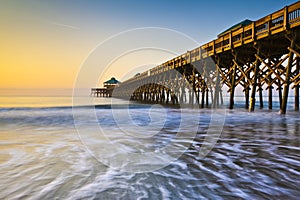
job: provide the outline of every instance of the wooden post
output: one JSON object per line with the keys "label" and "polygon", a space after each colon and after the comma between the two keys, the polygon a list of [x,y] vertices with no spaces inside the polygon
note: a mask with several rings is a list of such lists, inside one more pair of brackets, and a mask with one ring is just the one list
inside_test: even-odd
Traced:
{"label": "wooden post", "polygon": [[288,6],[284,7],[284,15],[283,26],[284,30],[286,30],[290,27],[289,26],[288,18],[289,20],[288,15],[288,7],[286,7]]}
{"label": "wooden post", "polygon": [[245,89],[245,108],[248,109],[249,109],[249,103],[250,91],[248,85]]}
{"label": "wooden post", "polygon": [[220,94],[220,101],[221,105],[224,105],[223,96],[222,90],[221,89],[219,90]]}
{"label": "wooden post", "polygon": [[151,83],[147,83],[149,84],[146,86],[148,86],[147,91],[147,101],[151,101]]}
{"label": "wooden post", "polygon": [[258,80],[259,80],[259,90],[258,88],[259,92],[259,96],[260,104],[260,108],[261,110],[264,106],[263,103],[263,92],[262,94],[263,89],[262,88],[261,81],[260,76]]}
{"label": "wooden post", "polygon": [[145,82],[142,89],[143,95],[143,101],[146,101],[147,97],[146,84]]}
{"label": "wooden post", "polygon": [[259,93],[260,105],[260,109],[263,109],[264,105],[263,104],[263,94],[262,93],[263,89],[261,88],[259,88]]}
{"label": "wooden post", "polygon": [[[231,85],[230,96],[229,109],[233,109],[234,105],[235,86],[236,78],[236,65],[234,62],[233,71],[231,75]],[[237,63],[237,57],[235,53],[234,58]]]}
{"label": "wooden post", "polygon": [[184,89],[185,91],[184,85],[185,75],[182,76],[181,85],[181,92],[180,99],[180,103],[183,103],[184,101],[183,102],[185,93]]}
{"label": "wooden post", "polygon": [[209,90],[207,86],[206,91],[206,106],[208,109],[209,103]]}
{"label": "wooden post", "polygon": [[178,104],[180,99],[180,87],[181,85],[179,81],[179,76],[181,76],[177,74],[180,72],[176,73],[176,81],[174,90],[175,98],[175,104]]}
{"label": "wooden post", "polygon": [[153,102],[154,104],[155,98],[155,82],[152,77],[151,86],[151,100],[150,98],[152,104]]}
{"label": "wooden post", "polygon": [[156,86],[156,90],[155,88],[156,92],[156,101],[158,104],[161,100],[160,92],[161,94],[160,89],[160,87],[157,83]]}
{"label": "wooden post", "polygon": [[[273,77],[269,76],[269,82],[267,90],[268,88],[268,109],[271,110],[272,110],[272,103],[273,105],[272,98],[272,94],[273,96],[272,92],[273,88],[271,81],[272,83],[272,78]],[[268,63],[270,66],[271,67],[272,67],[271,58],[270,60],[271,56],[269,53],[268,58],[269,56]]]}
{"label": "wooden post", "polygon": [[184,103],[184,98],[185,92],[184,83],[186,79],[185,74],[186,67],[185,69],[184,67],[184,69],[181,82],[181,89],[180,102],[183,103]]}
{"label": "wooden post", "polygon": [[218,60],[218,65],[216,67],[216,83],[214,95],[213,108],[216,108],[219,104],[219,98],[220,82],[220,76],[218,68],[219,64],[219,58]]}
{"label": "wooden post", "polygon": [[195,73],[195,69],[193,66],[192,77],[192,102],[191,100],[192,105],[194,105],[195,91],[196,93],[195,88],[196,82],[195,84],[196,80]]}
{"label": "wooden post", "polygon": [[189,89],[189,104],[192,104],[192,94],[191,96],[192,92],[192,90],[191,92],[192,88],[189,84],[188,91]]}
{"label": "wooden post", "polygon": [[[245,109],[249,109],[249,104],[250,94],[250,90],[249,83],[250,85],[249,81],[250,77],[250,72],[247,72],[246,74],[247,78],[245,78],[245,82],[247,79],[245,90]],[[246,66],[249,67],[250,67],[250,63],[249,65]]]}
{"label": "wooden post", "polygon": [[161,103],[164,103],[165,101],[165,90],[164,86],[162,86],[161,95]]}
{"label": "wooden post", "polygon": [[[197,105],[198,103],[198,107],[200,105],[199,98],[199,74],[197,74],[197,77],[195,74],[195,94],[196,98],[195,99]],[[197,85],[196,83],[197,80]]]}
{"label": "wooden post", "polygon": [[255,29],[256,25],[255,22],[256,21],[252,22],[252,41],[255,41],[256,39],[256,27]]}
{"label": "wooden post", "polygon": [[205,98],[205,89],[206,91],[204,80],[203,82],[202,85],[203,83],[202,88],[202,95],[201,104],[201,108],[204,108]]}
{"label": "wooden post", "polygon": [[[191,87],[193,88],[192,91],[192,96],[191,101],[191,105],[194,105],[195,97],[195,91],[194,86]],[[194,83],[192,84],[194,85]]]}
{"label": "wooden post", "polygon": [[[290,84],[290,78],[292,66],[294,54],[291,50],[289,53],[289,57],[288,64],[286,68],[286,78],[284,88],[283,95],[282,104],[280,112],[282,114],[286,114],[288,97]],[[293,49],[294,47],[295,39],[293,38],[291,42],[291,48]]]}
{"label": "wooden post", "polygon": [[[294,88],[295,92],[295,111],[299,111],[299,84],[296,84]],[[296,63],[296,74],[299,74],[300,72],[300,58],[298,57],[297,56]]]}
{"label": "wooden post", "polygon": [[230,30],[230,36],[229,41],[230,47],[232,50],[233,45],[232,38],[232,30]]}
{"label": "wooden post", "polygon": [[[256,92],[257,82],[259,70],[260,62],[258,58],[256,58],[256,62],[255,65],[253,81],[252,92],[250,100],[249,111],[252,112],[254,111],[255,105],[255,98]],[[257,52],[258,57],[260,53],[260,47],[258,47]]]}
{"label": "wooden post", "polygon": [[281,86],[281,82],[282,81],[278,80],[278,90],[279,104],[280,110],[282,106],[282,86],[281,88],[282,84]]}
{"label": "wooden post", "polygon": [[171,89],[167,88],[167,91],[166,104],[170,103],[169,102],[170,94],[170,90]]}
{"label": "wooden post", "polygon": [[272,92],[273,86],[271,85],[269,85],[268,90],[268,107],[271,111],[272,109],[272,94],[273,96]]}
{"label": "wooden post", "polygon": [[197,91],[197,102],[200,106],[200,88],[198,86]]}
{"label": "wooden post", "polygon": [[211,85],[210,88],[210,92],[211,96],[210,94],[211,98],[211,103],[213,104],[214,99],[214,95],[213,90]]}

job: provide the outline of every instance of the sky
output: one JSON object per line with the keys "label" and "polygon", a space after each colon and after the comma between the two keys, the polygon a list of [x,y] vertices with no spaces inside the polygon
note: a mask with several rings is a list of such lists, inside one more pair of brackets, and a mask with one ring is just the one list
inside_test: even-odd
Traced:
{"label": "sky", "polygon": [[[249,1],[233,0],[221,1],[213,0],[207,1],[195,0],[191,1],[161,0],[144,1],[140,0],[46,0],[0,0],[0,88],[35,88],[39,89],[56,88],[73,88],[76,81],[83,68],[88,66],[91,60],[100,69],[95,73],[85,74],[86,82],[82,87],[92,87],[114,76],[118,79],[123,80],[138,72],[142,72],[146,68],[163,62],[174,57],[179,53],[195,48],[216,38],[218,34],[233,25],[245,19],[256,20],[295,2],[288,0],[253,0]],[[151,30],[130,32],[130,30],[139,30],[144,27],[159,27],[163,36],[151,37]],[[148,47],[158,47],[153,49],[136,50],[138,45],[134,46],[133,43],[139,43],[139,40],[145,40]],[[181,39],[175,39],[179,35],[186,38],[192,38],[194,42],[188,42],[184,45],[171,46],[176,43],[180,43]],[[157,50],[160,44],[168,41],[168,49]],[[130,35],[121,42],[117,42],[123,32]],[[97,82],[87,80],[94,74],[98,76]],[[107,52],[100,51],[103,45],[110,45]],[[102,62],[105,58],[111,56],[111,62]],[[124,56],[124,50],[131,51]],[[133,35],[140,33],[142,37]]]}

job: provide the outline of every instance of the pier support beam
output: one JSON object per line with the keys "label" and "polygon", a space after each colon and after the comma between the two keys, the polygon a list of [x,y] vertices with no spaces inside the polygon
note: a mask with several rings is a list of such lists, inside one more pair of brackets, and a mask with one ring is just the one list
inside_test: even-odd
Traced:
{"label": "pier support beam", "polygon": [[[235,62],[232,62],[235,64],[231,67],[233,68],[231,76],[231,81],[230,96],[229,109],[233,109],[234,105],[234,99],[235,91],[236,73],[236,69],[237,67]],[[234,57],[234,60],[237,61],[237,55],[235,53]]]}
{"label": "pier support beam", "polygon": [[186,99],[185,88],[186,75],[185,77],[186,72],[186,68],[184,68],[183,74],[182,76],[180,90],[181,90],[180,97],[180,103],[184,103],[185,102],[184,99]]}
{"label": "pier support beam", "polygon": [[[299,84],[296,84],[294,88],[295,92],[294,97],[295,95],[295,111],[299,111]],[[300,72],[300,58],[298,57],[297,56],[296,63],[296,74],[299,74]]]}
{"label": "pier support beam", "polygon": [[260,109],[263,109],[264,105],[263,104],[263,95],[262,91],[263,91],[261,83],[261,79],[259,77],[258,81],[259,79],[259,90],[258,88],[259,92],[259,97],[260,105]]}
{"label": "pier support beam", "polygon": [[[268,88],[267,86],[268,94],[268,109],[271,110],[273,109],[273,90],[274,86],[273,88],[272,83],[273,80],[271,74],[268,79]],[[269,53],[268,56],[269,57],[268,62],[269,66],[273,65],[272,64],[271,59],[270,60],[271,55]]]}
{"label": "pier support beam", "polygon": [[206,88],[206,108],[208,108],[209,104],[209,90],[210,89]]}
{"label": "pier support beam", "polygon": [[245,109],[249,109],[249,105],[250,93],[249,87],[248,87],[246,88],[245,89]]}
{"label": "pier support beam", "polygon": [[[245,90],[244,88],[245,92],[245,109],[249,109],[250,92],[250,87],[248,86],[252,83],[249,82],[251,81],[246,78],[246,77],[250,77],[250,72],[248,72],[244,75],[246,75],[245,80],[246,85],[245,86]],[[250,65],[246,66],[249,68],[250,68]]]}
{"label": "pier support beam", "polygon": [[223,94],[221,89],[219,90],[220,94],[220,104],[223,105],[224,105]]}
{"label": "pier support beam", "polygon": [[273,96],[272,91],[273,87],[274,86],[270,85],[268,87],[268,107],[271,111],[272,109],[272,103],[273,105],[272,98],[272,94]]}
{"label": "pier support beam", "polygon": [[193,66],[192,71],[192,78],[191,76],[192,82],[192,94],[191,99],[192,97],[191,105],[194,105],[195,96],[196,92],[196,78],[195,69]]}
{"label": "pier support beam", "polygon": [[[213,104],[213,108],[215,108],[219,106],[219,101],[220,85],[220,74],[219,69],[216,69],[216,82],[214,94]],[[216,67],[220,66],[220,61],[218,57],[217,59],[217,63]]]}
{"label": "pier support beam", "polygon": [[205,100],[205,94],[206,88],[205,83],[201,83],[203,84],[202,87],[201,92],[202,90],[201,103],[201,108],[204,108]]}
{"label": "pier support beam", "polygon": [[211,103],[213,106],[214,99],[214,95],[213,90],[211,85],[210,88],[210,92],[211,96],[210,94],[211,99]]}
{"label": "pier support beam", "polygon": [[167,88],[167,91],[166,104],[170,103],[169,102],[170,96],[170,92],[171,92],[169,88]]}
{"label": "pier support beam", "polygon": [[188,90],[189,96],[189,103],[191,106],[192,102],[192,88],[189,84]]}
{"label": "pier support beam", "polygon": [[[286,68],[286,72],[285,76],[286,78],[284,86],[283,96],[281,109],[280,112],[282,114],[286,114],[288,97],[290,84],[290,78],[291,72],[293,61],[294,54],[291,50],[289,53],[289,58],[288,63]],[[295,39],[292,39],[291,42],[291,48],[293,49],[295,45]]]}
{"label": "pier support beam", "polygon": [[263,94],[262,93],[263,89],[261,88],[259,88],[259,95],[260,105],[260,109],[263,109],[264,105],[263,104]]}
{"label": "pier support beam", "polygon": [[219,98],[220,90],[220,79],[218,71],[217,73],[217,77],[215,89],[214,94],[213,108],[217,108],[220,104],[220,99],[219,101],[220,97]]}
{"label": "pier support beam", "polygon": [[197,88],[197,102],[200,107],[200,88]]}
{"label": "pier support beam", "polygon": [[278,90],[279,104],[280,110],[282,106],[282,85],[280,80],[278,80]]}
{"label": "pier support beam", "polygon": [[[260,62],[258,58],[256,58],[256,61],[254,71],[253,81],[252,92],[250,100],[249,111],[252,112],[254,111],[255,107],[255,99],[257,83],[258,76],[259,70]],[[260,54],[260,47],[257,48],[257,54],[255,55],[259,56]]]}

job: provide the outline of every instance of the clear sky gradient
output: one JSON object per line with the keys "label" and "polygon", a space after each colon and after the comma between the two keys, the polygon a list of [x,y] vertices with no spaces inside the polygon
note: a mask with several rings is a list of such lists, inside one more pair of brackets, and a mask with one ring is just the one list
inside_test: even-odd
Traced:
{"label": "clear sky gradient", "polygon": [[[120,0],[103,1],[99,0],[0,0],[0,74],[0,88],[72,88],[78,72],[82,64],[92,50],[99,44],[111,36],[132,28],[149,27],[159,27],[171,29],[181,32],[193,38],[200,44],[204,44],[215,38],[218,33],[247,18],[253,21],[295,2],[295,0],[254,0],[248,1],[236,0],[220,1],[214,0],[204,1],[196,0],[192,1],[156,0],[149,1],[135,0],[128,1]],[[161,58],[154,58],[153,63],[161,63],[171,55],[166,55]],[[126,72],[121,70],[111,71],[108,76],[120,75]],[[123,70],[128,69],[133,66],[122,66]],[[120,68],[124,63],[118,63]]]}

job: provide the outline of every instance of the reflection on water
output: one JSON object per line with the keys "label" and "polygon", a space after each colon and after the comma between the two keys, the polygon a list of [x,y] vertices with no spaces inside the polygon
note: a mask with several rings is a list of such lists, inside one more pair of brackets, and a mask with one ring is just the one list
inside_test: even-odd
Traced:
{"label": "reflection on water", "polygon": [[[72,96],[60,96],[56,97],[48,96],[41,97],[19,96],[12,97],[8,96],[0,96],[0,108],[35,108],[56,107],[69,107],[73,105],[72,103],[73,99]],[[77,102],[78,101],[83,103],[78,106],[97,105],[109,105],[113,102],[115,104],[122,104],[126,103],[124,100],[112,98],[93,98],[88,96],[84,96],[82,97],[76,97]]]}
{"label": "reflection on water", "polygon": [[[191,142],[191,146],[179,159],[163,169],[146,173],[130,173],[110,168],[100,163],[88,153],[86,148],[80,141],[74,127],[71,108],[46,108],[42,109],[34,108],[22,109],[0,109],[0,199],[144,199],[269,199],[297,199],[300,195],[299,189],[300,185],[300,120],[299,113],[291,112],[286,116],[282,116],[275,112],[259,111],[251,113],[238,109],[228,112],[222,134],[215,147],[204,159],[199,158],[198,152],[206,134],[210,117],[205,110],[201,111],[200,118],[199,131],[195,139]],[[99,122],[110,137],[111,141],[120,142],[126,148],[131,148],[140,145],[155,147],[161,147],[171,141],[181,143],[173,134],[179,125],[170,123],[160,132],[148,140],[129,136],[122,138],[112,117],[111,109],[96,109]],[[138,123],[149,123],[149,115],[141,115],[133,119]],[[175,118],[177,110],[169,109],[171,116]],[[190,114],[188,109],[180,114],[184,117]],[[132,108],[133,112],[141,113],[143,109]],[[91,131],[87,121],[86,132]],[[83,113],[85,108],[81,108]],[[188,128],[183,129],[188,132]]]}

